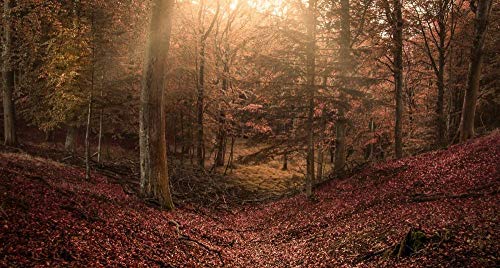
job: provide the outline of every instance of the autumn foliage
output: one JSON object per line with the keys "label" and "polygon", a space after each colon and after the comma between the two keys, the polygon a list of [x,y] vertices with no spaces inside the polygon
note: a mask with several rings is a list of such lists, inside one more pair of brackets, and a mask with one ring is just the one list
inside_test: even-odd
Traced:
{"label": "autumn foliage", "polygon": [[[228,211],[191,205],[186,205],[173,212],[166,212],[146,204],[131,193],[126,192],[117,181],[100,175],[86,182],[83,170],[43,159],[21,154],[2,154],[0,158],[1,185],[0,266],[154,266],[159,267],[198,266],[259,267],[344,267],[430,267],[440,265],[447,267],[494,267],[498,262],[498,202],[500,146],[500,133],[496,132],[491,135],[443,150],[371,166],[350,177],[330,182],[317,188],[317,202],[310,202],[302,195],[272,203],[255,206],[232,207]],[[411,228],[421,230],[430,239],[413,256],[397,258],[383,253],[400,242]]]}

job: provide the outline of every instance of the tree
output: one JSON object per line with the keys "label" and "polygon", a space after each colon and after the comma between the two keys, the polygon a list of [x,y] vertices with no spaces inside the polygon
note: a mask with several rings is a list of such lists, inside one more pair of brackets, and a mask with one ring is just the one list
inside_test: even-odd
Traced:
{"label": "tree", "polygon": [[205,165],[204,138],[204,125],[203,118],[204,116],[205,80],[206,48],[207,44],[207,40],[212,31],[218,16],[220,8],[219,2],[217,2],[217,10],[211,22],[209,27],[205,30],[203,22],[204,22],[205,5],[204,0],[201,0],[199,4],[198,22],[199,30],[198,28],[199,40],[199,55],[198,62],[199,66],[198,73],[197,104],[197,158],[199,167],[203,169]]}
{"label": "tree", "polygon": [[488,24],[488,19],[492,5],[492,0],[483,0],[475,1],[471,0],[471,8],[476,15],[475,18],[475,33],[473,43],[471,50],[470,59],[465,96],[463,104],[462,113],[460,132],[460,141],[465,141],[474,136],[474,127],[476,106],[479,90],[481,75],[481,71],[483,60],[483,55],[485,36]]}
{"label": "tree", "polygon": [[141,93],[140,128],[140,151],[141,173],[141,190],[143,195],[156,199],[162,207],[173,210],[174,206],[170,191],[168,170],[167,169],[167,147],[165,133],[166,126],[164,102],[164,93],[166,82],[167,59],[170,43],[174,0],[154,0],[152,8],[152,14],[146,53],[145,64],[143,74],[143,81]]}
{"label": "tree", "polygon": [[3,98],[4,120],[4,145],[13,146],[17,145],[17,139],[15,123],[15,106],[13,98],[14,84],[14,72],[12,55],[13,43],[13,18],[12,16],[13,0],[4,0],[4,22],[3,63]]}
{"label": "tree", "polygon": [[[350,53],[351,43],[351,34],[350,11],[350,0],[341,0],[340,15],[340,22],[341,26],[340,33],[340,46],[339,61],[341,69],[340,72],[341,83],[342,87],[346,87],[352,66]],[[345,169],[346,162],[346,133],[347,121],[345,117],[345,110],[341,105],[338,110],[338,119],[336,125],[335,155],[334,169],[338,173]],[[342,91],[340,95],[342,99],[346,98],[345,94]]]}
{"label": "tree", "polygon": [[402,127],[403,113],[403,43],[403,28],[402,5],[402,0],[393,0],[392,5],[392,10],[388,0],[384,0],[382,3],[384,7],[387,20],[391,26],[392,30],[392,40],[393,44],[392,49],[393,56],[392,63],[393,63],[392,70],[394,79],[395,99],[396,104],[395,119],[395,152],[396,158],[401,158],[403,155]]}
{"label": "tree", "polygon": [[315,90],[316,92],[315,84],[316,72],[315,68],[316,62],[315,54],[316,40],[316,0],[309,0],[309,5],[306,18],[307,36],[308,38],[306,48],[306,61],[307,75],[306,79],[308,104],[307,121],[307,129],[308,133],[307,140],[307,160],[306,189],[306,195],[310,198],[312,195],[312,185],[314,181],[315,171],[314,163],[315,159],[314,154],[314,125],[315,97]]}

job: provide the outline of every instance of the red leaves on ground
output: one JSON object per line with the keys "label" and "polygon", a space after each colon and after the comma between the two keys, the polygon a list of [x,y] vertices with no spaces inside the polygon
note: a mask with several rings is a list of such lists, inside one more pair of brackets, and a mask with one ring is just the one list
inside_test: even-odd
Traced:
{"label": "red leaves on ground", "polygon": [[[328,267],[337,266],[402,267],[443,265],[449,267],[478,266],[496,266],[498,262],[499,241],[497,212],[498,208],[500,137],[499,132],[444,151],[438,151],[373,166],[345,180],[333,181],[316,192],[318,202],[309,202],[302,195],[268,204],[235,208],[228,212],[186,206],[170,213],[149,207],[136,197],[125,193],[119,185],[108,182],[107,178],[98,176],[87,182],[81,170],[38,159],[13,154],[0,156],[0,172],[2,176],[0,203],[0,266],[126,266],[215,266],[244,267]],[[448,232],[451,237],[439,245],[429,245],[412,257],[399,259],[376,256],[363,261],[363,256],[396,244],[411,227],[417,227],[429,234]]]}

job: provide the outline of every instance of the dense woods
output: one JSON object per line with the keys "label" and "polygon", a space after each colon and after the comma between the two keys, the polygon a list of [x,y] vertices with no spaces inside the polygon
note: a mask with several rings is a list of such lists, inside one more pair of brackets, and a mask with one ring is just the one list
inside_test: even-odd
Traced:
{"label": "dense woods", "polygon": [[[3,8],[1,21],[2,117],[4,144],[2,151],[22,151],[83,167],[86,182],[104,175],[117,177],[120,184],[148,204],[167,210],[182,209],[194,202],[217,207],[232,202],[226,196],[232,195],[243,204],[270,200],[304,192],[309,202],[318,202],[317,190],[324,196],[324,190],[318,190],[327,181],[337,182],[369,167],[435,150],[458,148],[469,140],[495,131],[500,125],[499,70],[500,2],[491,0],[129,0],[122,1],[82,0],[67,1],[0,0]],[[277,196],[254,196],[257,190],[249,190],[246,197],[224,183],[240,178],[248,182],[256,178],[271,180],[274,176],[290,184]],[[183,238],[215,253],[203,243],[187,236]],[[487,141],[498,147],[498,133]],[[171,219],[181,238],[181,227]],[[499,178],[489,179],[495,188]]]}

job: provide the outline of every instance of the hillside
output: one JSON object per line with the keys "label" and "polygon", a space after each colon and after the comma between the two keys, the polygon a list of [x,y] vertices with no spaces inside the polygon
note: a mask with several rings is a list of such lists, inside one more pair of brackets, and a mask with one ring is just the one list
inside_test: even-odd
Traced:
{"label": "hillside", "polygon": [[[0,154],[0,267],[39,266],[51,267],[64,266],[90,267],[101,266],[127,266],[190,267],[194,266],[261,267],[494,267],[500,266],[498,223],[500,176],[500,132],[489,135],[451,148],[372,166],[346,179],[332,181],[318,188],[315,201],[309,201],[302,195],[266,204],[232,207],[226,210],[219,210],[187,204],[172,212],[165,212],[145,203],[129,190],[125,191],[115,180],[102,176],[94,176],[91,181],[84,181],[84,170],[28,155],[7,153]],[[397,245],[410,241],[404,239],[410,229],[412,234],[427,238],[416,240],[423,245],[413,255],[405,251],[399,254]]]}

